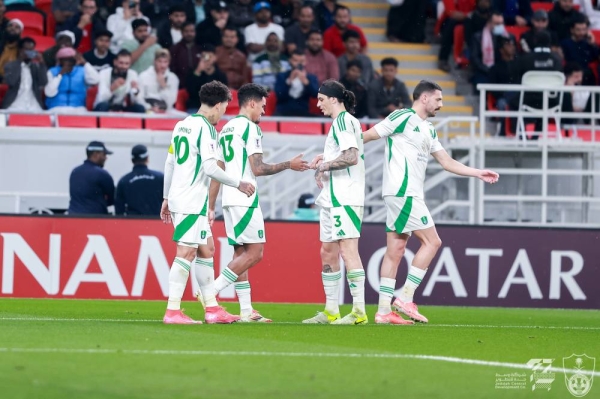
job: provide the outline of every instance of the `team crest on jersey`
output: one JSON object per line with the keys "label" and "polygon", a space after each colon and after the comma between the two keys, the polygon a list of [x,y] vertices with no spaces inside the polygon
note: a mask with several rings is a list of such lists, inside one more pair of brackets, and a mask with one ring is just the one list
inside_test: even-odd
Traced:
{"label": "team crest on jersey", "polygon": [[563,367],[565,378],[565,383],[568,390],[574,397],[583,397],[592,389],[593,381],[593,374],[589,375],[595,371],[595,358],[590,357],[585,354],[580,355],[572,354],[572,355],[563,359]]}
{"label": "team crest on jersey", "polygon": [[203,239],[206,239],[207,233],[207,232],[203,230],[202,232],[201,230],[201,239],[205,240]]}
{"label": "team crest on jersey", "polygon": [[259,230],[258,233],[259,238],[262,239],[264,236],[264,232],[263,230]]}
{"label": "team crest on jersey", "polygon": [[209,151],[211,154],[215,152],[215,147],[214,143],[210,143],[209,146]]}
{"label": "team crest on jersey", "polygon": [[427,216],[423,216],[421,219],[421,222],[424,224],[422,225],[426,225],[428,223],[428,219]]}
{"label": "team crest on jersey", "polygon": [[261,142],[259,138],[257,138],[256,141],[256,147],[259,148],[261,147]]}

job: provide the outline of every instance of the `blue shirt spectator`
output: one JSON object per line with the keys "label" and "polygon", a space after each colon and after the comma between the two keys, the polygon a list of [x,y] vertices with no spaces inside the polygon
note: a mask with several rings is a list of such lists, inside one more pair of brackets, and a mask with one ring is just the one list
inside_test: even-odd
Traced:
{"label": "blue shirt spectator", "polygon": [[288,217],[288,220],[305,221],[320,221],[320,211],[315,204],[315,199],[314,195],[310,193],[306,193],[301,195],[298,202],[298,207],[290,217]]}
{"label": "blue shirt spectator", "polygon": [[276,114],[282,116],[310,116],[309,109],[309,102],[310,98],[316,98],[318,94],[318,80],[316,76],[306,72],[305,67],[305,54],[297,49],[292,55],[289,61],[292,71],[278,73],[275,84],[275,89],[277,100]]}
{"label": "blue shirt spectator", "polygon": [[91,141],[86,148],[87,158],[82,165],[75,168],[71,173],[69,181],[70,191],[70,202],[68,212],[70,214],[108,214],[108,207],[114,203],[114,181],[108,172],[103,168],[108,155],[113,154],[105,147],[104,143],[97,141]]}
{"label": "blue shirt spectator", "polygon": [[128,173],[119,180],[116,191],[115,206],[115,213],[118,215],[145,215],[158,217],[163,199],[163,191],[164,177],[163,173],[149,169],[147,165],[149,160],[147,147],[143,145],[137,145],[132,148],[132,161],[134,165],[132,172]]}

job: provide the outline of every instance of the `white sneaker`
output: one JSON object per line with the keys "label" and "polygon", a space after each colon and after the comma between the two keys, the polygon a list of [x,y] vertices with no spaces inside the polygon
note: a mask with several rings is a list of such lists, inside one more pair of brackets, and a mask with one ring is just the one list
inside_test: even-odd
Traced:
{"label": "white sneaker", "polygon": [[360,314],[354,311],[340,319],[334,321],[330,324],[343,325],[352,325],[367,324],[368,322],[368,318],[366,314]]}
{"label": "white sneaker", "polygon": [[272,321],[273,320],[263,317],[257,310],[253,309],[252,313],[250,315],[242,316],[241,317],[240,322],[252,322],[267,323],[271,323]]}

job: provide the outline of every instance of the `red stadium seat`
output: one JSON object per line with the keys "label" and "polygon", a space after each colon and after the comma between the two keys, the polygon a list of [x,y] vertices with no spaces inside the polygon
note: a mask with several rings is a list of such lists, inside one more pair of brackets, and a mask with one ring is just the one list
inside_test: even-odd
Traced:
{"label": "red stadium seat", "polygon": [[44,19],[43,15],[37,12],[25,11],[10,11],[5,14],[6,19],[10,20],[15,18],[20,20],[24,23],[24,28],[21,37],[25,37],[31,35],[45,35]]}
{"label": "red stadium seat", "polygon": [[178,92],[177,99],[175,105],[175,109],[185,112],[187,111],[187,108],[186,103],[189,97],[189,95],[186,89],[180,89]]}
{"label": "red stadium seat", "polygon": [[267,103],[265,109],[265,115],[268,116],[272,116],[275,114],[277,103],[277,99],[276,94],[274,90],[271,90],[267,99]]}
{"label": "red stadium seat", "polygon": [[309,113],[312,115],[319,116],[323,116],[320,109],[319,109],[317,105],[318,103],[318,99],[316,98],[310,98],[309,101]]}
{"label": "red stadium seat", "polygon": [[98,127],[98,121],[96,116],[84,115],[58,115],[57,118],[56,126],[61,128],[65,127],[80,128],[94,128],[94,129]]}
{"label": "red stadium seat", "polygon": [[145,118],[145,129],[150,130],[172,131],[179,120],[180,119],[171,118],[165,119],[167,118]]}
{"label": "red stadium seat", "polygon": [[103,116],[99,118],[100,120],[100,128],[126,129],[142,129],[143,121],[141,117],[138,118],[134,117],[120,117],[116,116],[112,117],[103,117]]}
{"label": "red stadium seat", "polygon": [[88,87],[86,95],[86,108],[90,111],[92,111],[94,107],[94,103],[97,96],[98,90],[98,86],[96,85]]}
{"label": "red stadium seat", "polygon": [[456,66],[462,68],[468,66],[469,61],[464,55],[464,45],[465,41],[464,32],[464,25],[456,25],[454,29],[453,36],[454,34],[453,54]]}
{"label": "red stadium seat", "polygon": [[4,96],[5,96],[8,89],[8,85],[4,84],[0,84],[0,104],[1,106]]}
{"label": "red stadium seat", "polygon": [[[594,138],[591,130],[579,130],[578,128],[577,133],[577,138],[578,138],[584,141],[588,141],[591,142]],[[596,131],[595,137],[595,141],[600,142],[600,131]]]}
{"label": "red stadium seat", "polygon": [[323,134],[323,126],[321,122],[301,122],[283,121],[279,123],[280,128],[279,129],[279,133],[292,134],[317,135]]}
{"label": "red stadium seat", "polygon": [[[545,2],[531,2],[531,7],[533,11],[534,12],[538,10],[544,10],[548,12],[550,12],[554,7],[554,2],[547,3]],[[577,10],[579,10],[580,6],[578,5],[573,5],[573,7]]]}
{"label": "red stadium seat", "polygon": [[225,113],[227,115],[236,115],[238,114],[240,109],[238,99],[238,94],[237,90],[231,90],[232,97],[232,101],[229,104]]}
{"label": "red stadium seat", "polygon": [[41,53],[54,46],[56,43],[55,39],[51,37],[38,35],[29,35],[29,37],[35,41],[36,45],[35,49],[39,52]]}
{"label": "red stadium seat", "polygon": [[9,114],[8,126],[19,126],[42,127],[51,127],[52,125],[50,115],[21,114]]}
{"label": "red stadium seat", "polygon": [[529,27],[511,26],[506,26],[506,28],[507,32],[511,34],[515,37],[517,44],[518,45],[519,45],[521,36],[530,29]]}
{"label": "red stadium seat", "polygon": [[35,0],[35,7],[40,10],[44,12],[46,15],[45,34],[46,36],[54,38],[56,22],[52,10],[52,0]]}
{"label": "red stadium seat", "polygon": [[218,133],[222,130],[223,126],[229,121],[225,119],[221,119],[217,124],[215,127]]}
{"label": "red stadium seat", "polygon": [[261,121],[259,125],[263,133],[278,133],[278,129],[277,122],[275,121]]}

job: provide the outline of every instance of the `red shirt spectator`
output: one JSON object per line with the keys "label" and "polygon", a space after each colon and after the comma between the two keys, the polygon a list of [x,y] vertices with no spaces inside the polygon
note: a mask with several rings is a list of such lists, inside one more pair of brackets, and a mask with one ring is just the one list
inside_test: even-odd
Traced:
{"label": "red shirt spectator", "polygon": [[437,22],[435,30],[437,35],[440,31],[441,26],[445,19],[449,17],[458,12],[464,14],[465,18],[470,13],[475,10],[476,4],[476,0],[442,0],[444,5],[444,12]]}
{"label": "red shirt spectator", "polygon": [[323,47],[338,57],[345,53],[345,48],[342,36],[348,30],[354,30],[358,32],[360,36],[361,52],[365,53],[367,49],[367,41],[365,36],[360,27],[350,23],[350,10],[344,6],[340,6],[335,10],[334,21],[334,25],[333,25],[325,31],[323,37],[324,43]]}

